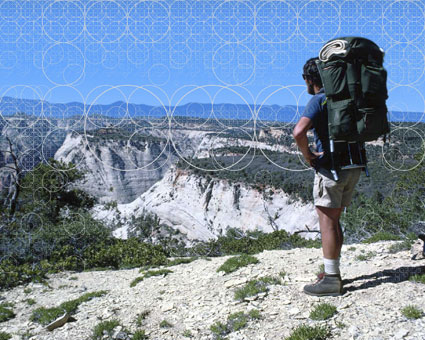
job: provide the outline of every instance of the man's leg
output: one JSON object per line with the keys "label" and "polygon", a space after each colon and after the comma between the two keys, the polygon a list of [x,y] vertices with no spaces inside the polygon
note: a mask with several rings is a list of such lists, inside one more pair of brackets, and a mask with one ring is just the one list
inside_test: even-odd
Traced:
{"label": "man's leg", "polygon": [[319,296],[337,296],[342,294],[342,282],[339,270],[339,257],[341,250],[343,239],[342,231],[340,225],[339,218],[343,208],[328,208],[320,206],[316,206],[316,210],[319,216],[319,223],[322,241],[322,248],[324,257],[325,273],[319,276],[319,279],[316,283],[304,286],[304,292],[310,295]]}
{"label": "man's leg", "polygon": [[323,256],[327,259],[338,259],[340,254],[343,240],[343,236],[341,227],[339,221],[340,216],[343,208],[329,208],[320,206],[316,206],[316,210],[318,214],[319,218],[319,224],[321,233],[322,243]]}

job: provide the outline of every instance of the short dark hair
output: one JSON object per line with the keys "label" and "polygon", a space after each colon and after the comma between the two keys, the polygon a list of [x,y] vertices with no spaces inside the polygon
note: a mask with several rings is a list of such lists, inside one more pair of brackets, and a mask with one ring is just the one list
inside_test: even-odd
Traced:
{"label": "short dark hair", "polygon": [[320,88],[323,87],[322,81],[315,61],[320,59],[318,57],[314,57],[307,60],[303,68],[303,74],[309,79],[316,85]]}

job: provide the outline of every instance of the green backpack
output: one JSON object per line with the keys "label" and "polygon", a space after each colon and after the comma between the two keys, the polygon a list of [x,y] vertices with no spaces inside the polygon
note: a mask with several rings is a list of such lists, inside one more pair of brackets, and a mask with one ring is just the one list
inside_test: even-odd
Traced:
{"label": "green backpack", "polygon": [[328,122],[329,128],[329,137],[331,141],[343,140],[348,142],[352,141],[361,142],[373,141],[390,132],[387,116],[386,100],[388,96],[386,84],[387,78],[387,72],[383,67],[384,51],[370,40],[359,37],[341,37],[327,42],[320,51],[318,60],[316,61],[327,99]]}

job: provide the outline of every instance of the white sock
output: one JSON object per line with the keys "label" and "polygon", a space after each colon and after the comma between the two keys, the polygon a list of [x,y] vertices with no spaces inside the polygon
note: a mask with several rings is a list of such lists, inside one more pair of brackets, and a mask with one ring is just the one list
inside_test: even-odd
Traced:
{"label": "white sock", "polygon": [[323,258],[324,262],[325,272],[327,274],[340,274],[339,265],[339,258],[337,259],[331,259]]}

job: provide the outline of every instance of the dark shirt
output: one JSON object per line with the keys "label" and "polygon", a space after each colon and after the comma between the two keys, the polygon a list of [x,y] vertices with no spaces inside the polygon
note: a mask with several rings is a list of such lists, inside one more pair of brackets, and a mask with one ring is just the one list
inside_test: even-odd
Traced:
{"label": "dark shirt", "polygon": [[317,152],[324,152],[324,154],[315,160],[315,168],[322,167],[330,169],[330,156],[329,143],[328,120],[326,105],[326,96],[324,92],[324,88],[321,88],[319,92],[314,95],[307,104],[301,117],[306,117],[312,120],[312,129],[314,133],[314,139],[316,147]]}

